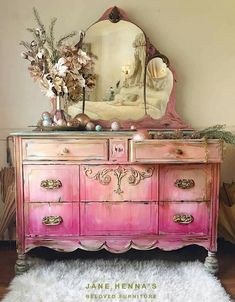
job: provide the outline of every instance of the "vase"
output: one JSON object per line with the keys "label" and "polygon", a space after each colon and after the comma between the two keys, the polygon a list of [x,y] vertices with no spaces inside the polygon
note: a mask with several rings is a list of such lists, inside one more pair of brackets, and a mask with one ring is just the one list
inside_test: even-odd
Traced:
{"label": "vase", "polygon": [[56,106],[57,98],[56,97],[52,97],[50,98],[51,108],[52,108],[50,112],[51,116],[54,116],[54,114],[56,110]]}
{"label": "vase", "polygon": [[65,113],[63,109],[62,110],[62,105],[63,97],[61,96],[56,96],[56,107],[54,111],[53,118],[54,123],[58,126],[65,126],[67,122],[66,121]]}

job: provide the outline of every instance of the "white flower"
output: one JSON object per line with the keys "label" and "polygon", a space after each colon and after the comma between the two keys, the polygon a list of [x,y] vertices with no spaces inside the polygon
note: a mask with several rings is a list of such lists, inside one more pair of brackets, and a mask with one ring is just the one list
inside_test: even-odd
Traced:
{"label": "white flower", "polygon": [[87,52],[85,52],[80,49],[79,48],[78,55],[78,62],[81,64],[85,65],[90,61],[90,57],[85,53]]}
{"label": "white flower", "polygon": [[66,59],[65,58],[61,58],[57,61],[59,62],[55,64],[54,67],[55,68],[57,73],[58,73],[58,75],[63,77],[65,76],[68,69],[68,67],[64,64],[66,63]]}
{"label": "white flower", "polygon": [[45,50],[43,49],[41,49],[37,54],[36,56],[40,59],[42,59],[43,58],[45,54]]}
{"label": "white flower", "polygon": [[85,87],[85,80],[81,74],[79,74],[77,78],[79,83],[81,87]]}

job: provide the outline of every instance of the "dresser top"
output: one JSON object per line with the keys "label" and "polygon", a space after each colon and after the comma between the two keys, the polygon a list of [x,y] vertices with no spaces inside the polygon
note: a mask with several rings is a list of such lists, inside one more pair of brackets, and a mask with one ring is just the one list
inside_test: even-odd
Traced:
{"label": "dresser top", "polygon": [[137,131],[130,131],[132,130],[124,131],[109,131],[105,130],[99,131],[43,131],[25,130],[21,130],[17,131],[17,130],[10,133],[11,136],[24,136],[28,137],[28,136],[32,137],[51,136],[59,136],[64,137],[62,136],[77,137],[108,137],[113,136],[124,137],[122,136],[128,137],[132,137],[132,135]]}

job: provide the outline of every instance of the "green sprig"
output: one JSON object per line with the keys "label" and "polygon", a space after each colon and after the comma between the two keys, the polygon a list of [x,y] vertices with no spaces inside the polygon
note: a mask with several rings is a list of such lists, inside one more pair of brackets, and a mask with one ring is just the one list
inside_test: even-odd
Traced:
{"label": "green sprig", "polygon": [[195,132],[201,136],[202,137],[210,139],[220,139],[224,141],[229,144],[234,144],[235,146],[235,136],[232,132],[224,130],[225,129],[225,125],[215,125],[202,130]]}
{"label": "green sprig", "polygon": [[41,20],[38,12],[36,8],[34,6],[33,8],[33,12],[36,22],[41,30],[41,31],[46,33],[45,27]]}
{"label": "green sprig", "polygon": [[64,41],[65,41],[75,36],[77,33],[78,32],[74,31],[61,37],[58,41],[56,45],[58,46],[56,47],[60,47]]}

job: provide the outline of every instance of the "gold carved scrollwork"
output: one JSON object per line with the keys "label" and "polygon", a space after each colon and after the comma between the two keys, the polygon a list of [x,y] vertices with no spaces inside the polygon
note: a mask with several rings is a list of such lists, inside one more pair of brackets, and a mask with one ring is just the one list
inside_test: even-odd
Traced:
{"label": "gold carved scrollwork", "polygon": [[47,180],[42,180],[40,185],[41,187],[46,189],[51,190],[57,189],[62,187],[62,182],[60,180],[50,179],[45,179]]}
{"label": "gold carved scrollwork", "polygon": [[63,221],[63,220],[61,216],[45,216],[44,218],[43,216],[42,223],[43,224],[48,226],[52,226],[61,224]]}
{"label": "gold carved scrollwork", "polygon": [[132,167],[127,167],[119,166],[115,168],[105,168],[95,173],[93,173],[92,169],[89,167],[84,167],[84,171],[86,176],[91,179],[97,180],[100,183],[104,185],[108,185],[111,181],[111,176],[108,174],[112,174],[116,177],[117,181],[117,188],[113,191],[119,195],[125,192],[121,189],[121,185],[123,178],[128,177],[127,180],[130,185],[137,185],[143,180],[152,176],[153,174],[154,168],[150,167],[143,171],[139,171],[135,169]]}
{"label": "gold carved scrollwork", "polygon": [[175,223],[184,224],[189,224],[193,222],[194,220],[193,216],[188,214],[176,214],[175,216],[174,214],[173,220]]}
{"label": "gold carved scrollwork", "polygon": [[189,189],[194,187],[195,185],[195,183],[193,179],[177,179],[175,182],[175,186],[181,189]]}

